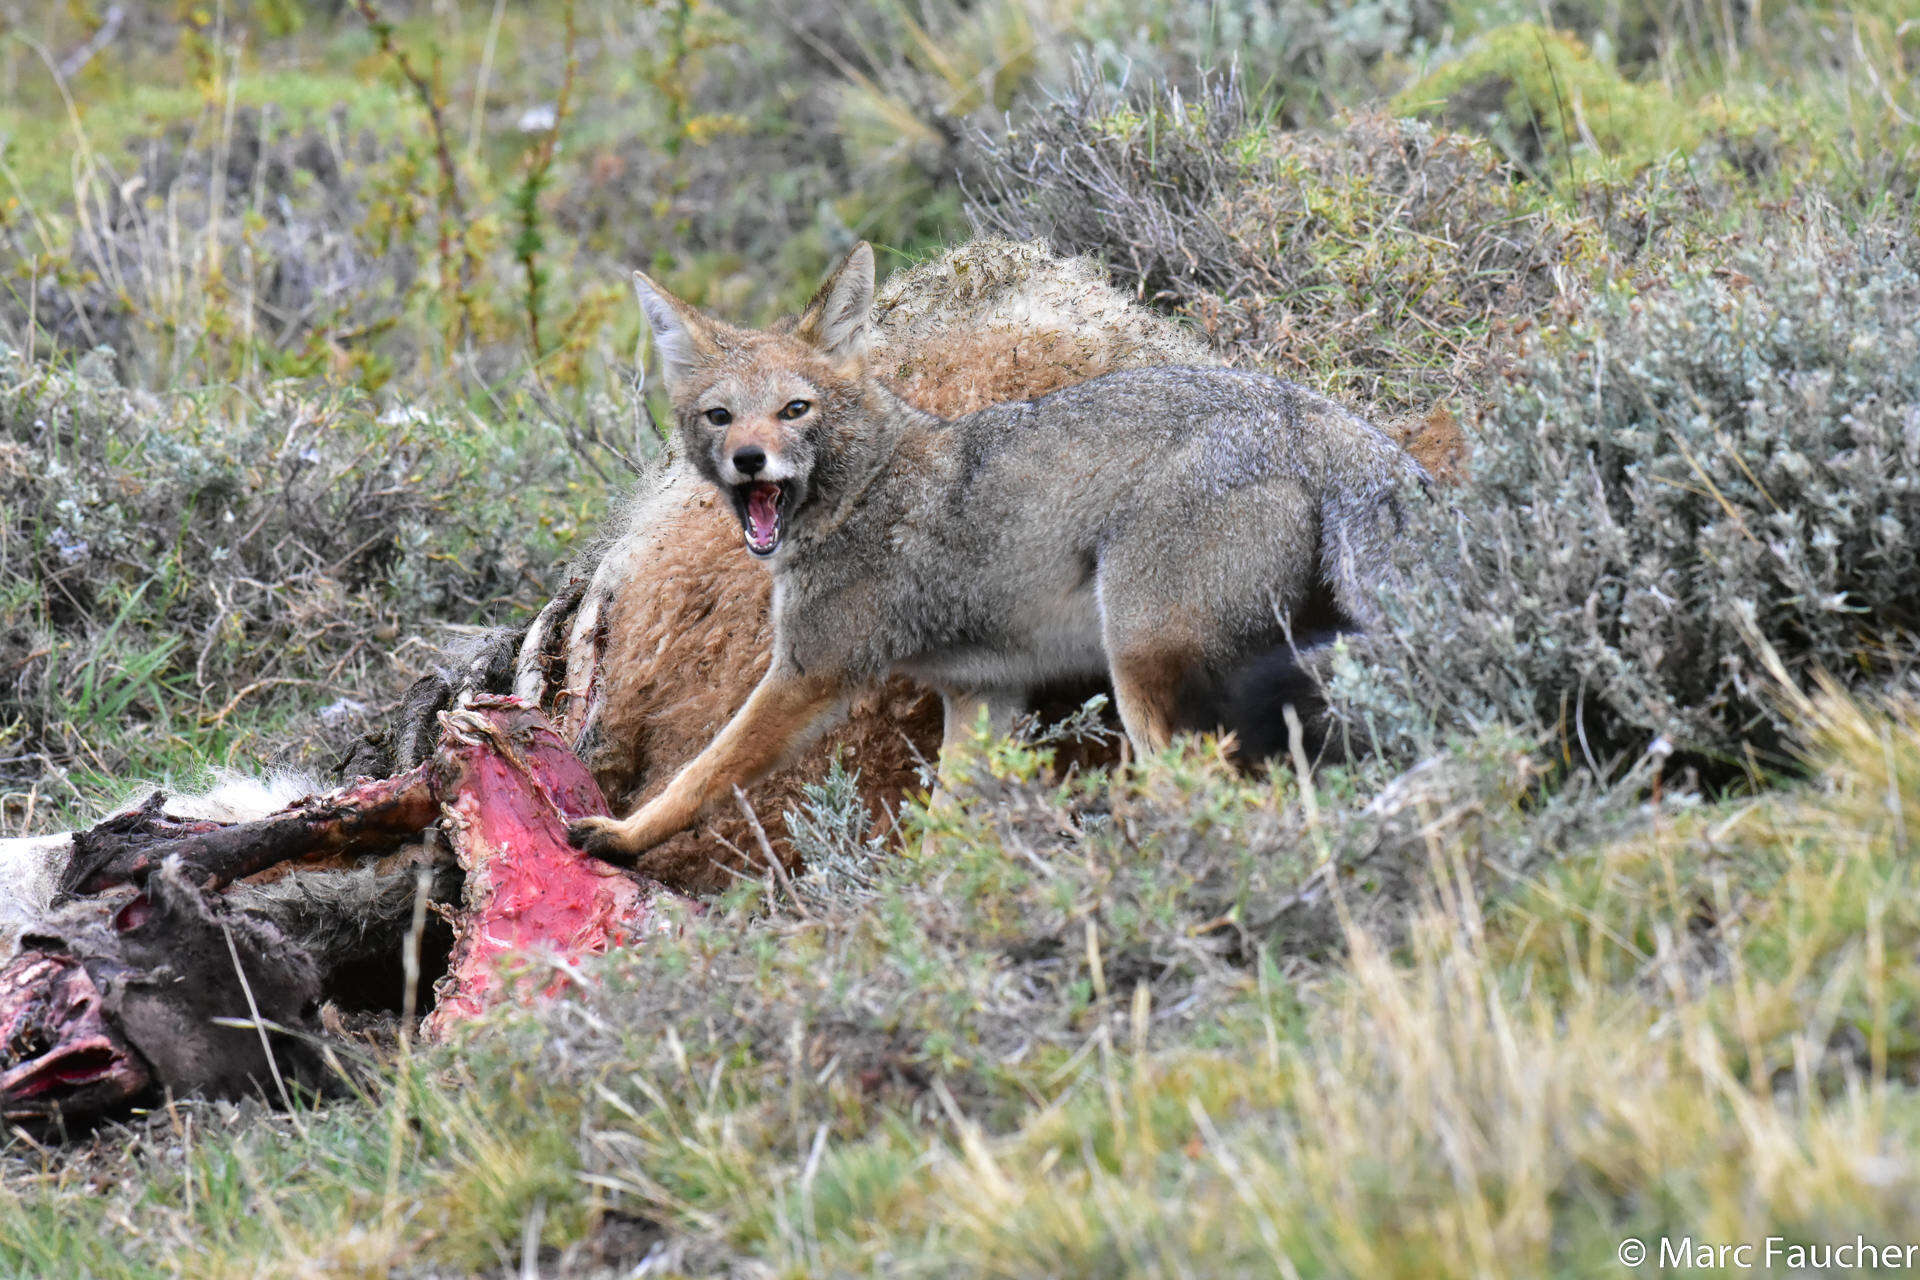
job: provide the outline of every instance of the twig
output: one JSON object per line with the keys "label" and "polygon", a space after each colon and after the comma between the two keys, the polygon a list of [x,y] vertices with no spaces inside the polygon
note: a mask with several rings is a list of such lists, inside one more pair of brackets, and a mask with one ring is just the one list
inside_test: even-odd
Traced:
{"label": "twig", "polygon": [[564,9],[564,69],[552,120],[528,158],[520,189],[514,194],[520,225],[514,248],[525,278],[524,309],[535,366],[546,354],[540,328],[540,305],[545,279],[537,258],[545,246],[539,230],[538,196],[548,183],[560,131],[568,116],[578,67],[577,52],[576,6],[574,0],[567,0]]}
{"label": "twig", "polygon": [[100,52],[116,38],[123,24],[126,14],[123,4],[114,3],[109,7],[99,27],[88,40],[61,61],[58,68],[61,79],[72,79]]}
{"label": "twig", "polygon": [[473,103],[470,115],[466,152],[469,164],[474,163],[478,155],[482,122],[500,30],[506,6],[505,0],[496,0],[483,46],[480,66],[475,86]]}
{"label": "twig", "polygon": [[202,718],[200,723],[204,727],[220,726],[238,707],[243,700],[262,689],[277,685],[320,686],[325,682],[306,678],[276,676],[255,680],[238,690],[217,713]]}
{"label": "twig", "polygon": [[305,1127],[294,1108],[291,1096],[278,1066],[266,1025],[262,1019],[227,921],[223,919],[220,925],[246,1001],[253,1026],[259,1036],[264,1054],[281,1100],[293,1122],[305,1138]]}
{"label": "twig", "polygon": [[394,25],[383,17],[370,0],[354,0],[354,6],[368,24],[382,53],[391,58],[421,102],[429,118],[436,162],[442,177],[442,213],[438,244],[443,273],[454,260],[453,242],[456,237],[460,248],[456,276],[460,335],[463,340],[470,321],[468,295],[476,262],[465,232],[470,222],[443,112],[433,85],[415,66],[405,50],[394,41]]}
{"label": "twig", "polygon": [[742,788],[735,784],[733,791],[737,804],[747,821],[773,877],[804,918],[813,919],[812,913],[796,892],[783,864],[775,855],[762,825]]}
{"label": "twig", "polygon": [[403,1006],[399,1035],[403,1043],[411,1036],[414,1026],[421,973],[420,957],[431,887],[432,874],[428,867],[421,866],[416,871],[415,897],[411,922],[403,947]]}
{"label": "twig", "polygon": [[1296,773],[1296,779],[1308,827],[1313,836],[1321,865],[1331,865],[1333,855],[1326,832],[1321,825],[1316,786],[1305,748],[1303,726],[1297,710],[1290,702],[1282,706],[1283,718],[1288,731],[1289,750]]}

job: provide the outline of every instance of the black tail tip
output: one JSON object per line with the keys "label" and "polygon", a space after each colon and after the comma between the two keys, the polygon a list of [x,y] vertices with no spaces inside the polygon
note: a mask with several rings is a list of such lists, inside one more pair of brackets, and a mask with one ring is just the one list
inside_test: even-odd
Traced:
{"label": "black tail tip", "polygon": [[1294,710],[1302,749],[1310,761],[1323,762],[1334,757],[1336,744],[1327,717],[1328,704],[1311,664],[1314,656],[1327,647],[1342,632],[1329,630],[1299,637],[1257,655],[1232,672],[1222,684],[1219,712],[1220,729],[1236,734],[1242,759],[1248,762],[1292,758],[1295,731],[1287,721],[1287,708]]}

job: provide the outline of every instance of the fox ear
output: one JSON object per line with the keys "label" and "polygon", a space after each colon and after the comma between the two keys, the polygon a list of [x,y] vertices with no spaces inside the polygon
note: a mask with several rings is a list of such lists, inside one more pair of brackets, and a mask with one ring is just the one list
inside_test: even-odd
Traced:
{"label": "fox ear", "polygon": [[665,381],[669,387],[683,379],[690,371],[719,352],[719,344],[712,323],[695,308],[662,288],[637,269],[633,274],[636,291],[649,325]]}
{"label": "fox ear", "polygon": [[867,242],[859,242],[828,278],[802,314],[794,330],[795,336],[815,346],[830,357],[841,359],[857,356],[864,349],[873,302],[875,271],[873,251]]}

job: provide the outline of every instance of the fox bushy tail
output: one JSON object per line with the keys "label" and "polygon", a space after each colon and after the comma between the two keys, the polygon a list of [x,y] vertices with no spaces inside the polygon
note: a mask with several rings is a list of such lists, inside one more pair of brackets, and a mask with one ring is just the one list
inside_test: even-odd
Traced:
{"label": "fox bushy tail", "polygon": [[1217,716],[1222,728],[1233,731],[1245,759],[1284,758],[1291,750],[1293,730],[1284,718],[1284,707],[1294,706],[1304,749],[1311,760],[1329,761],[1344,758],[1355,744],[1332,736],[1322,682],[1333,641],[1343,632],[1384,624],[1380,595],[1394,576],[1393,545],[1406,523],[1403,501],[1411,491],[1429,499],[1435,481],[1423,465],[1369,427],[1361,447],[1343,456],[1346,465],[1332,468],[1322,501],[1318,572],[1337,616],[1290,630],[1284,642],[1253,656],[1227,676],[1221,687]]}
{"label": "fox bushy tail", "polygon": [[1378,595],[1393,573],[1392,547],[1405,525],[1404,496],[1415,489],[1422,498],[1430,497],[1434,479],[1419,462],[1383,437],[1380,443],[1391,456],[1367,458],[1325,486],[1321,507],[1320,574],[1338,609],[1355,628],[1368,629],[1383,621]]}

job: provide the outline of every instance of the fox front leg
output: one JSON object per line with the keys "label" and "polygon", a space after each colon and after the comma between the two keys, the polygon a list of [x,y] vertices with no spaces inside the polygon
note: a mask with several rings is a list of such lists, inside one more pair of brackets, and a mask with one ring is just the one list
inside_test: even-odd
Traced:
{"label": "fox front leg", "polygon": [[750,785],[775,768],[846,697],[847,683],[836,675],[796,672],[790,665],[777,662],[714,741],[679,772],[662,792],[623,820],[593,816],[570,825],[567,836],[574,845],[604,861],[631,866],[646,850],[693,824],[702,809],[737,786]]}

